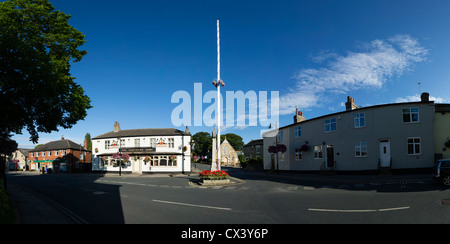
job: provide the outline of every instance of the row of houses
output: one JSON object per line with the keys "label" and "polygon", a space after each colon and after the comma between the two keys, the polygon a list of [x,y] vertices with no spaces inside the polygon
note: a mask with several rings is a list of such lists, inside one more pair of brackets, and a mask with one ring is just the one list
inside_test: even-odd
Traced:
{"label": "row of houses", "polygon": [[[302,112],[297,110],[292,124],[267,132],[263,134],[263,153],[265,170],[321,171],[325,170],[346,171],[355,171],[378,170],[383,168],[394,169],[406,169],[431,168],[437,159],[450,158],[450,104],[436,104],[429,100],[429,93],[423,93],[419,102],[394,103],[365,107],[357,107],[353,98],[348,97],[345,111],[330,114],[306,120]],[[281,152],[269,152],[269,146],[284,145],[286,149]]]}
{"label": "row of houses", "polygon": [[[249,158],[254,157],[263,157],[265,170],[319,171],[324,170],[347,171],[356,171],[377,170],[385,168],[392,169],[405,169],[430,168],[438,158],[450,158],[450,104],[436,104],[429,100],[429,93],[423,93],[419,102],[395,103],[363,107],[356,106],[354,99],[348,96],[345,111],[330,114],[306,120],[301,111],[296,111],[293,123],[265,133],[261,140],[253,140],[244,147],[244,155]],[[143,129],[121,130],[119,123],[115,122],[113,131],[92,138],[92,152],[87,149],[87,143],[83,146],[63,138],[58,141],[51,142],[28,152],[28,165],[30,169],[52,168],[56,171],[73,171],[87,169],[99,172],[116,172],[143,173],[166,172],[191,172],[191,135],[187,127],[185,132],[173,128],[165,129]],[[284,149],[277,153],[268,148],[284,144]]]}

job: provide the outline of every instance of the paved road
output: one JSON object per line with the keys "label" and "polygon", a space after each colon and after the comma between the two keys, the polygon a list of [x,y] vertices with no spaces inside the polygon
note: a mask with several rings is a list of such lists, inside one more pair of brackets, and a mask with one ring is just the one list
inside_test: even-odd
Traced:
{"label": "paved road", "polygon": [[43,175],[24,173],[9,174],[8,178],[15,189],[25,189],[38,195],[57,206],[76,223],[167,223],[192,224],[243,223],[247,224],[298,223],[450,223],[450,206],[443,204],[442,200],[450,199],[450,189],[444,188],[431,181],[428,174],[385,177],[373,176],[334,176],[300,175],[284,173],[279,175],[256,172],[246,172],[241,170],[225,168],[234,176],[243,180],[234,185],[215,187],[201,187],[191,182],[199,177],[195,174],[188,176],[107,176],[90,174],[86,175]]}

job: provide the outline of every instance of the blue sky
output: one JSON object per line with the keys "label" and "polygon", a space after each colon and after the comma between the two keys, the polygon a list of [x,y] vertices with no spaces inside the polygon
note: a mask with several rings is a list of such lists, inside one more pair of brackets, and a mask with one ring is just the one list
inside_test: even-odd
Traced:
{"label": "blue sky", "polygon": [[[425,91],[438,102],[450,103],[450,14],[450,2],[446,0],[438,1],[391,0],[337,1],[324,0],[304,1],[203,0],[165,1],[139,0],[120,1],[116,0],[50,0],[55,8],[73,16],[69,23],[86,35],[86,44],[82,47],[89,52],[81,62],[72,64],[71,73],[91,98],[93,107],[86,118],[71,129],[47,134],[41,133],[39,143],[44,143],[65,137],[81,144],[87,131],[94,137],[112,130],[114,121],[119,121],[122,129],[174,127],[171,120],[171,112],[178,104],[171,103],[171,95],[178,90],[186,91],[194,97],[194,82],[202,82],[203,93],[216,88],[210,83],[216,76],[216,20],[220,18],[221,40],[221,78],[227,83],[221,94],[227,91],[280,91],[280,115],[278,124],[282,126],[292,123],[296,105],[302,110],[306,119],[344,110],[343,104],[349,94],[355,99],[357,105],[364,106],[397,102],[412,101]],[[222,133],[236,133],[243,137],[245,143],[260,137],[260,126],[222,128]],[[14,136],[20,147],[33,147],[25,130],[22,135]],[[201,131],[211,132],[213,128],[205,126],[190,126],[191,134]],[[211,104],[203,104],[204,111]]]}

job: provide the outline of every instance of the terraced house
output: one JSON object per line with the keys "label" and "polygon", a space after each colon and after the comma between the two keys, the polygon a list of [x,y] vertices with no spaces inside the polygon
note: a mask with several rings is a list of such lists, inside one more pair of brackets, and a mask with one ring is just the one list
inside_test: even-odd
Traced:
{"label": "terraced house", "polygon": [[[329,170],[342,171],[361,171],[385,169],[405,169],[428,168],[432,167],[436,158],[446,156],[445,140],[450,140],[450,124],[441,123],[437,120],[444,118],[448,120],[450,110],[448,105],[435,105],[433,101],[429,101],[429,93],[423,93],[419,102],[394,103],[365,107],[357,107],[352,97],[348,97],[346,104],[346,111],[326,115],[306,120],[301,111],[296,111],[293,124],[279,128],[277,136],[273,136],[268,133],[264,134],[264,168],[268,170],[273,169],[305,171],[325,171]],[[276,144],[283,144],[287,147],[284,153],[269,153],[267,148]],[[440,134],[447,133],[439,137],[439,146],[435,147],[435,134]],[[445,116],[435,116],[436,108],[439,113],[446,114]],[[440,126],[438,130],[434,128],[435,123]]]}

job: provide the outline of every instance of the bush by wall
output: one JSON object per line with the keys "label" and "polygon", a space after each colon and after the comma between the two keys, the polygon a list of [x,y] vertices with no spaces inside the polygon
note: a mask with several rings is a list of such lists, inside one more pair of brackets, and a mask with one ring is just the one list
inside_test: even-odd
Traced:
{"label": "bush by wall", "polygon": [[15,215],[14,210],[12,206],[12,203],[4,188],[4,185],[2,180],[0,180],[0,224],[9,224],[13,223],[15,219]]}

